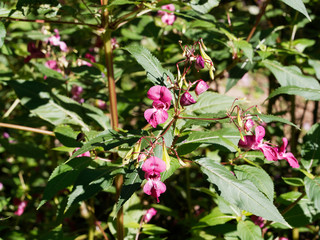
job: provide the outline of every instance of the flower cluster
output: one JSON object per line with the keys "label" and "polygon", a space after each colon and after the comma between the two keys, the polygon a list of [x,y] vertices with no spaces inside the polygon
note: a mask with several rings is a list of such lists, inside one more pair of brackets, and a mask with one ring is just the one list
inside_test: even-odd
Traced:
{"label": "flower cluster", "polygon": [[162,181],[161,183],[161,178],[160,173],[165,171],[166,169],[166,165],[164,161],[157,157],[154,156],[149,158],[142,164],[142,169],[145,173],[145,178],[148,182],[144,185],[143,189],[145,193],[152,196],[156,198],[158,203],[159,203],[159,196],[166,191],[166,186]]}
{"label": "flower cluster", "polygon": [[154,86],[149,89],[149,90],[147,94],[148,98],[152,100],[153,100],[152,109],[148,109],[144,112],[144,116],[148,123],[150,123],[155,129],[158,124],[164,123],[167,120],[168,116],[167,110],[168,110],[171,104],[172,97],[170,92],[166,87],[162,86]]}
{"label": "flower cluster", "polygon": [[[299,168],[299,164],[297,160],[291,152],[287,153],[285,149],[286,149],[288,142],[289,141],[285,138],[282,139],[283,143],[282,146],[278,147],[279,146],[273,146],[268,142],[263,141],[263,139],[265,135],[265,131],[264,127],[258,125],[255,129],[255,134],[251,135],[247,135],[243,137],[245,138],[239,140],[238,146],[246,150],[258,150],[262,152],[268,161],[275,161],[279,160],[284,159],[288,162],[291,167],[295,168]],[[251,122],[250,122],[246,125],[245,123],[245,129],[246,127],[249,131],[252,126],[253,126]]]}
{"label": "flower cluster", "polygon": [[54,29],[55,35],[51,36],[47,39],[47,43],[53,46],[59,46],[61,51],[66,52],[68,51],[67,44],[59,39],[61,38],[60,37],[58,29]]}
{"label": "flower cluster", "polygon": [[175,11],[175,6],[173,4],[169,4],[167,5],[163,5],[161,8],[165,10],[171,11],[173,11],[169,13],[165,11],[159,10],[158,13],[161,17],[161,21],[166,24],[171,25],[175,22],[176,18],[176,17],[173,13],[174,9]]}

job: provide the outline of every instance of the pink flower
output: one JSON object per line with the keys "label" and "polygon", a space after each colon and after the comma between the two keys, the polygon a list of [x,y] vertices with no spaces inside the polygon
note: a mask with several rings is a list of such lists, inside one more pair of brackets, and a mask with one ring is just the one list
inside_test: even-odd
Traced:
{"label": "pink flower", "polygon": [[157,212],[154,208],[149,208],[151,209],[148,209],[144,217],[144,222],[147,223],[151,220],[153,216],[155,216]]}
{"label": "pink flower", "polygon": [[66,52],[68,51],[67,46],[65,42],[61,41],[60,42],[60,37],[58,29],[54,29],[54,31],[56,34],[52,36],[47,39],[47,43],[49,43],[51,45],[55,46],[59,46],[61,51]]}
{"label": "pink flower", "polygon": [[144,116],[148,123],[150,123],[155,129],[158,124],[164,123],[167,120],[168,116],[167,110],[168,110],[171,104],[172,97],[170,92],[166,87],[160,86],[154,86],[149,89],[149,90],[147,94],[148,98],[152,100],[154,100],[152,106],[153,104],[153,109],[148,109],[144,112]]}
{"label": "pink flower", "polygon": [[197,56],[196,60],[195,65],[196,70],[198,71],[204,68],[205,64],[205,63],[204,59],[200,56]]}
{"label": "pink flower", "polygon": [[107,105],[105,101],[98,99],[95,101],[96,106],[102,110],[103,110],[107,109]]}
{"label": "pink flower", "polygon": [[255,128],[255,135],[250,135],[244,136],[244,141],[240,139],[238,145],[238,146],[247,150],[251,149],[254,150],[259,150],[263,153],[267,160],[271,161],[275,161],[278,159],[277,154],[277,150],[266,143],[263,143],[263,138],[265,135],[265,129],[261,126],[259,126]]}
{"label": "pink flower", "polygon": [[71,90],[72,98],[73,99],[78,102],[81,103],[85,102],[84,101],[84,100],[85,99],[81,98],[81,94],[83,93],[83,88],[79,86],[75,85],[73,85]]}
{"label": "pink flower", "polygon": [[10,138],[10,136],[8,132],[4,132],[3,135],[4,138],[6,139]]}
{"label": "pink flower", "polygon": [[167,4],[169,5],[164,5],[160,8],[167,10],[172,11],[171,13],[169,13],[165,11],[160,10],[159,9],[158,14],[162,16],[161,18],[162,22],[166,24],[171,25],[175,22],[176,18],[176,17],[172,12],[176,9],[175,8],[173,4]]}
{"label": "pink flower", "polygon": [[45,66],[58,72],[62,72],[61,71],[59,68],[57,61],[53,60],[48,60],[45,64]]}
{"label": "pink flower", "polygon": [[281,146],[277,148],[278,158],[279,159],[284,159],[288,162],[291,167],[295,168],[299,168],[299,164],[297,159],[295,158],[293,154],[289,152],[287,154],[286,152],[286,148],[288,144],[288,142],[287,138],[284,138],[282,139],[283,143]]}
{"label": "pink flower", "polygon": [[196,103],[196,102],[192,96],[189,92],[184,92],[186,93],[183,93],[180,99],[180,105],[183,106],[188,106],[193,104]]}
{"label": "pink flower", "polygon": [[153,156],[153,157],[148,158],[144,163],[143,162],[142,169],[145,173],[145,177],[147,180],[147,182],[143,188],[143,189],[145,193],[154,197],[158,200],[156,201],[159,202],[159,196],[166,191],[166,186],[162,181],[161,183],[161,178],[160,173],[165,171],[166,169],[166,165],[164,161],[159,158]]}
{"label": "pink flower", "polygon": [[2,191],[4,187],[2,182],[0,182],[0,191]]}
{"label": "pink flower", "polygon": [[[84,153],[77,156],[78,157],[91,157],[90,151],[88,151]],[[72,154],[79,150],[80,148],[79,147],[75,149]]]}
{"label": "pink flower", "polygon": [[245,123],[244,125],[245,131],[249,132],[252,128],[254,125],[254,121],[252,119],[248,119]]}
{"label": "pink flower", "polygon": [[197,84],[195,90],[196,95],[200,95],[201,94],[209,89],[209,87],[207,83],[201,79],[199,79]]}
{"label": "pink flower", "polygon": [[250,217],[254,224],[260,227],[261,228],[265,225],[264,220],[263,218],[255,215],[253,215]]}
{"label": "pink flower", "polygon": [[22,201],[15,199],[14,200],[14,205],[18,205],[18,209],[14,212],[15,215],[20,216],[23,214],[25,209],[27,205],[27,201]]}

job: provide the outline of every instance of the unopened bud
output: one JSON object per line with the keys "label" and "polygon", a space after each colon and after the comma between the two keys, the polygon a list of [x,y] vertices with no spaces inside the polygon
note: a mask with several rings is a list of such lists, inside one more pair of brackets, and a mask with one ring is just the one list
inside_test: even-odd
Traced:
{"label": "unopened bud", "polygon": [[205,64],[205,63],[204,59],[200,56],[197,56],[196,60],[195,65],[196,70],[198,71],[204,68]]}
{"label": "unopened bud", "polygon": [[196,95],[199,95],[208,90],[209,87],[207,83],[201,79],[200,79],[196,86],[195,91]]}
{"label": "unopened bud", "polygon": [[186,92],[182,94],[180,101],[180,105],[183,106],[188,106],[193,104],[196,103],[196,102],[192,96],[189,92]]}
{"label": "unopened bud", "polygon": [[162,147],[162,159],[166,164],[166,170],[170,169],[170,164],[171,160],[166,148],[165,142],[163,142]]}

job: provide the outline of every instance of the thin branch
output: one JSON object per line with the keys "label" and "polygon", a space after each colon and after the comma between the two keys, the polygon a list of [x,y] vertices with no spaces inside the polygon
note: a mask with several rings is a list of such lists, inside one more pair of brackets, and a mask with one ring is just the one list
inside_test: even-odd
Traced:
{"label": "thin branch", "polygon": [[38,19],[26,19],[18,18],[4,17],[0,17],[0,20],[5,19],[3,20],[16,21],[29,22],[33,22],[42,24],[45,23],[62,24],[78,25],[87,26],[94,28],[100,28],[101,26],[99,25],[83,23],[77,22],[59,21],[50,20]]}
{"label": "thin branch", "polygon": [[4,123],[0,123],[0,127],[16,129],[26,131],[38,133],[45,135],[55,136],[55,134],[51,131],[44,130],[35,128],[27,127],[19,125]]}
{"label": "thin branch", "polygon": [[85,6],[88,10],[93,16],[97,22],[98,24],[99,26],[100,24],[100,23],[98,19],[97,19],[95,15],[88,6],[84,0],[81,0],[81,1]]}

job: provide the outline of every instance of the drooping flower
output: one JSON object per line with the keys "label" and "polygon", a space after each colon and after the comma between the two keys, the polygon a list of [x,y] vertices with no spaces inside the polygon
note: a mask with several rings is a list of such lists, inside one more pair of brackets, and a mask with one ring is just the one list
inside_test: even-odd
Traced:
{"label": "drooping flower", "polygon": [[149,208],[151,209],[148,209],[144,217],[144,222],[147,223],[151,220],[153,216],[155,216],[157,212],[154,208]]}
{"label": "drooping flower", "polygon": [[196,103],[196,102],[192,96],[189,92],[184,92],[186,93],[183,93],[180,99],[180,105],[183,106],[188,106],[193,104]]}
{"label": "drooping flower", "polygon": [[205,63],[204,59],[200,56],[197,56],[196,60],[195,65],[196,70],[198,71],[204,68],[205,67]]}
{"label": "drooping flower", "polygon": [[145,178],[147,179],[147,183],[144,185],[143,189],[145,193],[154,197],[158,200],[156,201],[159,202],[159,196],[166,191],[166,186],[162,181],[161,183],[161,178],[160,173],[166,170],[166,165],[164,161],[157,157],[152,157],[148,158],[144,163],[143,162],[142,169],[145,173]]}
{"label": "drooping flower", "polygon": [[265,129],[261,126],[259,126],[255,128],[255,135],[248,135],[244,136],[244,140],[239,140],[238,146],[247,150],[251,149],[254,150],[259,150],[263,153],[267,160],[272,161],[276,161],[278,158],[277,154],[277,150],[271,146],[267,143],[263,142],[263,138],[265,135]]}
{"label": "drooping flower", "polygon": [[164,5],[160,8],[171,11],[173,11],[171,12],[170,13],[165,11],[160,10],[159,9],[158,14],[163,17],[161,17],[162,22],[166,24],[171,25],[175,22],[176,18],[176,17],[173,12],[175,8],[173,4],[166,4],[168,5]]}
{"label": "drooping flower", "polygon": [[195,90],[196,95],[200,95],[201,94],[209,89],[209,87],[207,83],[201,79],[199,79],[197,84]]}
{"label": "drooping flower", "polygon": [[299,168],[299,164],[298,161],[291,152],[286,152],[286,148],[288,144],[288,142],[287,138],[284,138],[282,139],[283,143],[279,148],[277,148],[278,159],[284,159],[288,162],[291,167],[295,168]]}
{"label": "drooping flower", "polygon": [[83,97],[82,99],[81,96],[82,92],[83,94],[83,88],[81,86],[73,85],[71,90],[72,98],[73,99],[78,102],[81,103],[85,102],[84,101]]}
{"label": "drooping flower", "polygon": [[148,123],[150,123],[155,129],[158,124],[164,123],[167,120],[168,116],[167,110],[168,110],[171,104],[171,101],[172,97],[170,92],[166,87],[162,86],[154,86],[149,89],[149,90],[147,94],[148,98],[152,100],[153,100],[153,107],[152,109],[148,109],[144,112],[144,116]]}

